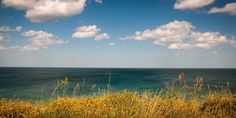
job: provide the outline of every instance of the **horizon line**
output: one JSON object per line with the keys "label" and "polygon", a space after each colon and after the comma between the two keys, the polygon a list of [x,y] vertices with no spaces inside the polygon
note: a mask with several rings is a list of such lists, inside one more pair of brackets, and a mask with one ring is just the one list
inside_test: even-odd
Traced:
{"label": "horizon line", "polygon": [[48,66],[44,66],[46,67],[40,66],[0,66],[0,68],[77,68],[86,69],[86,68],[90,69],[94,68],[94,69],[98,68],[96,69],[236,69],[236,67],[69,67],[63,66],[65,67],[50,66],[52,67]]}

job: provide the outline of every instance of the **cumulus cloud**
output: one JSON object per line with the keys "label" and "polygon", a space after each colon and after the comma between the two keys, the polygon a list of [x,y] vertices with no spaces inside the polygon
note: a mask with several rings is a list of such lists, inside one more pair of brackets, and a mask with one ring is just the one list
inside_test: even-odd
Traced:
{"label": "cumulus cloud", "polygon": [[154,40],[154,44],[159,45],[163,45],[175,43],[181,42],[183,39],[188,37],[192,29],[194,29],[194,26],[190,25],[192,24],[186,21],[178,21],[176,20],[172,22],[167,23],[169,24],[162,25],[154,29],[147,29],[142,32],[138,31],[137,30],[133,36],[129,36],[123,37],[120,39],[125,40],[131,39],[134,40],[147,40],[149,39]]}
{"label": "cumulus cloud", "polygon": [[175,5],[174,3],[174,8],[177,9],[183,10],[190,9],[195,9],[203,7],[208,5],[214,2],[216,0],[176,0]]}
{"label": "cumulus cloud", "polygon": [[103,34],[99,34],[95,36],[95,40],[100,40],[109,39],[111,37],[106,33],[101,33]]}
{"label": "cumulus cloud", "polygon": [[94,25],[90,25],[88,26],[83,26],[79,27],[76,29],[75,30],[75,31],[72,36],[74,38],[80,39],[85,38],[95,37],[99,31],[100,31],[102,30],[96,27],[98,26]]}
{"label": "cumulus cloud", "polygon": [[222,8],[215,7],[209,10],[210,15],[211,14],[216,13],[227,13],[231,15],[236,15],[236,3],[229,3],[227,4]]}
{"label": "cumulus cloud", "polygon": [[204,33],[198,32],[192,32],[190,37],[190,41],[191,39],[194,44],[195,42],[195,47],[202,48],[207,48],[205,49],[211,48],[219,44],[227,43],[227,40],[226,36],[221,35],[219,32],[202,32]]}
{"label": "cumulus cloud", "polygon": [[154,43],[160,45],[164,45],[167,43],[176,43],[181,41],[182,39],[187,37],[189,33],[194,27],[189,22],[185,21],[179,21],[175,20],[175,21],[169,23],[158,27],[154,29],[147,29],[142,32],[138,31],[137,30],[133,36],[129,36],[123,37],[120,39],[125,40],[131,39],[138,40],[145,40],[150,39],[155,40]]}
{"label": "cumulus cloud", "polygon": [[170,47],[167,48],[172,49],[184,49],[197,48],[201,48],[208,49],[213,47],[217,45],[228,43],[228,41],[226,37],[226,36],[221,35],[219,32],[192,32],[189,37],[190,40],[189,43],[174,43],[168,46]]}
{"label": "cumulus cloud", "polygon": [[2,4],[7,7],[12,7],[20,10],[24,10],[26,11],[25,16],[26,17],[32,22],[43,22],[48,21],[62,17],[72,16],[78,14],[82,13],[86,5],[86,3],[85,5],[86,0],[2,0]]}
{"label": "cumulus cloud", "polygon": [[96,3],[102,4],[102,0],[95,0]]}
{"label": "cumulus cloud", "polygon": [[170,49],[182,49],[201,48],[208,49],[218,45],[223,44],[229,43],[231,39],[223,35],[218,32],[201,32],[195,31],[195,26],[193,26],[190,22],[184,21],[175,21],[171,22],[167,23],[169,24],[162,25],[154,29],[147,29],[142,32],[139,31],[135,32],[135,34],[131,36],[127,36],[120,38],[123,40],[152,40],[155,45],[161,45],[169,48]]}
{"label": "cumulus cloud", "polygon": [[2,0],[2,4],[6,6],[7,7],[11,7],[15,8],[19,10],[24,10],[32,8],[32,5],[34,4],[31,4],[35,2],[32,0]]}
{"label": "cumulus cloud", "polygon": [[76,28],[74,33],[72,35],[73,38],[80,39],[91,38],[95,38],[95,40],[100,40],[109,39],[110,37],[107,33],[103,33],[99,34],[99,32],[102,30],[95,25],[89,25],[87,26],[83,26]]}
{"label": "cumulus cloud", "polygon": [[192,45],[188,43],[173,43],[169,45],[168,48],[171,49],[188,49],[193,48],[193,45]]}
{"label": "cumulus cloud", "polygon": [[21,34],[25,37],[30,38],[31,42],[31,43],[27,45],[22,47],[20,50],[21,51],[36,51],[44,48],[48,48],[49,45],[59,44],[63,44],[68,42],[63,40],[57,39],[58,40],[52,39],[54,36],[52,33],[49,33],[45,31],[38,31],[30,30],[28,31],[27,31]]}
{"label": "cumulus cloud", "polygon": [[8,26],[1,26],[0,28],[0,32],[20,32],[22,30],[22,26],[17,26],[14,28],[13,29]]}

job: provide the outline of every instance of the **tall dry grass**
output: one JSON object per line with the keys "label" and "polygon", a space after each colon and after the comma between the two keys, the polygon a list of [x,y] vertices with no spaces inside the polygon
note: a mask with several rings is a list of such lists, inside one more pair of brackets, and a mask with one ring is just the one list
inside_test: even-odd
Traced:
{"label": "tall dry grass", "polygon": [[[59,82],[60,87],[58,87],[62,92],[62,96],[54,100],[41,103],[33,103],[21,101],[13,101],[4,99],[0,99],[0,117],[21,118],[21,117],[52,118],[98,118],[205,118],[209,117],[216,118],[236,118],[236,97],[230,92],[229,88],[229,84],[222,85],[218,85],[212,88],[210,86],[208,90],[204,95],[201,95],[203,84],[203,78],[198,76],[193,84],[188,84],[185,80],[183,72],[176,81],[171,82],[167,87],[163,89],[158,92],[143,92],[141,93],[133,91],[107,92],[100,96],[73,97],[64,97],[63,91],[67,88],[68,83],[68,79]],[[80,86],[81,85],[77,84],[74,89],[75,93],[79,92]],[[185,95],[187,91],[189,95]]]}
{"label": "tall dry grass", "polygon": [[154,118],[161,117],[190,118],[188,117],[197,118],[216,117],[220,118],[225,117],[230,118],[234,118],[236,115],[236,98],[231,95],[218,95],[210,94],[204,97],[205,98],[201,101],[198,99],[194,99],[186,100],[178,96],[170,98],[163,98],[160,96],[154,96],[149,93],[138,94],[133,92],[123,91],[125,92],[113,93],[97,97],[87,97],[83,98],[73,97],[67,97],[59,98],[53,101],[47,103],[33,104],[28,102],[18,101],[10,101],[2,99],[0,102],[0,117],[18,118],[23,117],[37,117],[42,118],[46,117],[55,118],[61,117],[62,118],[73,118],[77,117],[79,118],[83,117],[88,118],[111,118],[109,117],[118,118]]}

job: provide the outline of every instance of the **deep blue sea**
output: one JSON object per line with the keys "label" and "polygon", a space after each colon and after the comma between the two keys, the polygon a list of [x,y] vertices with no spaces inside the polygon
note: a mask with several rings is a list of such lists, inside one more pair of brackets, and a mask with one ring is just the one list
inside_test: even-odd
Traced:
{"label": "deep blue sea", "polygon": [[7,68],[3,67],[5,68],[0,68],[0,97],[9,98],[26,99],[30,99],[34,100],[47,97],[50,97],[56,84],[58,80],[61,80],[68,76],[69,82],[67,95],[72,94],[74,86],[78,83],[80,84],[80,93],[81,91],[85,94],[94,91],[90,88],[101,89],[107,88],[109,74],[107,73],[111,71],[111,83],[112,89],[117,90],[129,89],[130,90],[153,90],[160,89],[164,87],[171,81],[178,78],[179,73],[184,72],[186,80],[193,83],[194,78],[199,75],[203,76],[205,85],[208,84],[212,85],[221,83],[230,82],[231,91],[236,94],[236,69],[137,69],[107,68]]}

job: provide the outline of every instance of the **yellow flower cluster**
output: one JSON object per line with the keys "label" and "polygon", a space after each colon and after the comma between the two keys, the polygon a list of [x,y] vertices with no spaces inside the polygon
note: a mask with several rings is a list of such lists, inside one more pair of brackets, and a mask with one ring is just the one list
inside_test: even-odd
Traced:
{"label": "yellow flower cluster", "polygon": [[35,117],[42,118],[46,117],[51,118],[59,117],[64,118],[127,118],[149,118],[166,117],[187,118],[191,117],[195,118],[216,117],[228,117],[228,118],[236,116],[236,98],[232,95],[220,95],[222,96],[211,94],[205,96],[202,100],[198,99],[192,99],[186,100],[178,96],[170,98],[163,98],[163,97],[146,93],[139,94],[131,92],[118,92],[116,93],[109,93],[105,95],[101,96],[93,97],[83,97],[79,98],[73,97],[67,97],[59,98],[48,103],[42,103],[34,104],[26,102],[18,101],[9,101],[4,99],[0,99],[0,117],[13,118]]}
{"label": "yellow flower cluster", "polygon": [[37,116],[39,114],[39,110],[31,104],[27,102],[19,101],[8,101],[4,99],[1,99],[0,102],[0,117],[13,118],[18,118],[33,117]]}

